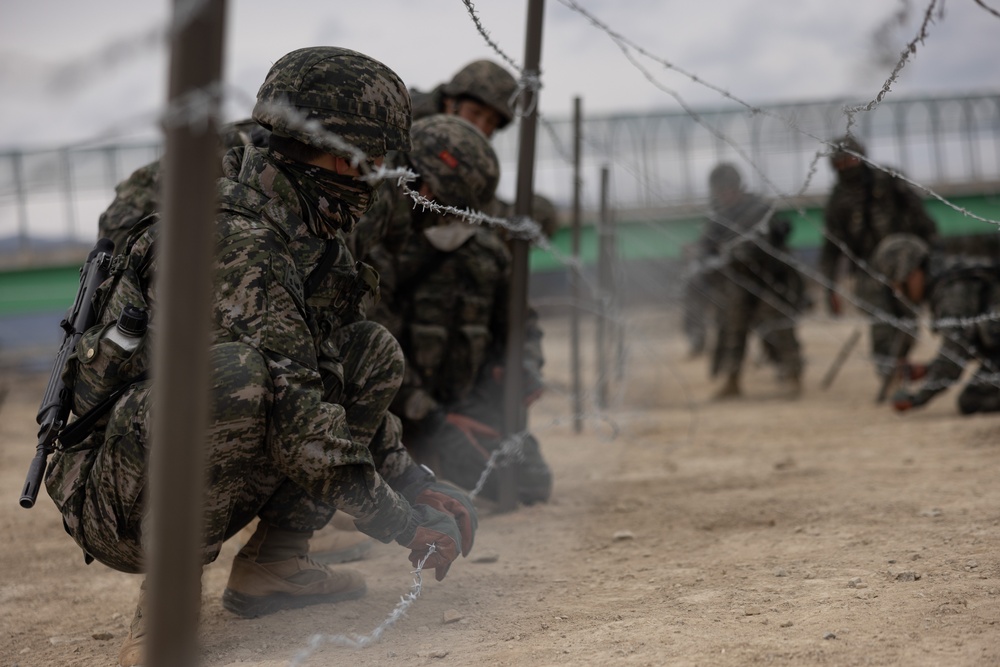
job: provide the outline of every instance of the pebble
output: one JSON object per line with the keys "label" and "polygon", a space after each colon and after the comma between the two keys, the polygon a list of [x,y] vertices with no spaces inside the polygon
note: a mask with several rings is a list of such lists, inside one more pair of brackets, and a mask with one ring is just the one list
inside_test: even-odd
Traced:
{"label": "pebble", "polygon": [[914,581],[919,580],[921,575],[913,571],[906,570],[898,573],[895,578],[897,581],[910,582]]}
{"label": "pebble", "polygon": [[499,553],[495,552],[489,552],[490,551],[479,554],[473,557],[472,562],[475,563],[494,563],[498,561],[500,557]]}
{"label": "pebble", "polygon": [[868,587],[860,577],[856,577],[849,580],[848,585],[849,588],[863,589]]}
{"label": "pebble", "polygon": [[430,651],[427,655],[427,657],[432,658],[440,659],[444,658],[448,656],[450,652],[447,650],[436,650]]}
{"label": "pebble", "polygon": [[107,632],[96,632],[92,634],[92,638],[99,641],[105,641],[110,640],[114,638],[114,634]]}
{"label": "pebble", "polygon": [[614,533],[612,537],[613,541],[617,542],[622,541],[635,539],[635,534],[628,530],[622,530]]}
{"label": "pebble", "polygon": [[793,627],[793,625],[794,625],[792,621],[786,621],[782,623],[781,622],[780,627],[784,628]]}
{"label": "pebble", "polygon": [[443,623],[448,624],[455,623],[462,620],[465,617],[461,613],[453,609],[449,609],[444,612],[442,618]]}
{"label": "pebble", "polygon": [[783,568],[778,567],[773,570],[774,577],[787,577],[789,572]]}
{"label": "pebble", "polygon": [[832,640],[837,638],[836,634],[832,632],[829,632],[824,635],[823,639],[828,640]]}

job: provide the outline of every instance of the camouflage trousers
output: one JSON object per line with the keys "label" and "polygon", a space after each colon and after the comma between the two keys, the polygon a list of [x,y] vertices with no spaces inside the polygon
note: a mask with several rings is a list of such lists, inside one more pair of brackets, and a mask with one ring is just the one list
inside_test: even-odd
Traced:
{"label": "camouflage trousers", "polygon": [[796,308],[765,285],[742,274],[734,274],[722,286],[722,300],[725,306],[719,309],[718,335],[713,374],[734,375],[740,372],[745,358],[748,338],[752,329],[760,336],[769,359],[777,365],[779,374],[786,378],[800,377],[803,369],[802,351],[795,330]]}
{"label": "camouflage trousers", "polygon": [[[443,419],[430,423],[422,422],[418,425],[404,422],[404,442],[416,461],[429,466],[439,479],[447,480],[469,491],[473,490],[479,483],[493,452],[503,444],[503,439],[480,436],[470,439],[459,429]],[[513,466],[517,483],[517,495],[520,502],[527,505],[547,501],[551,494],[552,486],[551,470],[543,457],[537,439],[530,432],[521,439],[519,451],[503,464]],[[453,405],[444,407],[447,412],[468,416],[503,433],[504,415],[503,386],[484,373],[468,397]],[[490,500],[497,500],[499,495],[498,476],[494,469],[485,479],[479,495]]]}
{"label": "camouflage trousers", "polygon": [[683,331],[688,340],[691,354],[700,354],[707,346],[710,323],[717,320],[719,307],[723,300],[717,274],[710,272],[692,270],[683,285],[682,309],[683,313]]}
{"label": "camouflage trousers", "polygon": [[[256,349],[241,343],[223,343],[211,348],[210,424],[203,451],[205,476],[203,563],[214,562],[224,541],[257,517],[286,530],[308,531],[320,528],[333,517],[335,497],[353,490],[334,488],[331,498],[313,498],[279,472],[267,442],[274,387],[265,359]],[[61,469],[87,471],[81,487],[82,502],[65,502],[61,507],[66,528],[88,554],[112,568],[126,572],[140,572],[144,569],[147,509],[145,501],[153,390],[151,380],[133,386],[113,408],[101,441],[84,453],[91,456],[90,466],[71,464]],[[324,352],[338,357],[325,357],[327,398],[344,406],[352,438],[375,449],[379,438],[399,438],[398,428],[386,423],[388,407],[401,381],[403,359],[397,343],[384,328],[368,321],[345,326],[333,334]],[[59,484],[67,480],[49,479],[47,485]]]}
{"label": "camouflage trousers", "polygon": [[872,359],[879,377],[884,378],[894,371],[898,359],[905,358],[916,341],[915,333],[918,319],[914,311],[897,298],[889,287],[860,270],[855,277],[854,292],[865,315],[870,318],[870,338]]}

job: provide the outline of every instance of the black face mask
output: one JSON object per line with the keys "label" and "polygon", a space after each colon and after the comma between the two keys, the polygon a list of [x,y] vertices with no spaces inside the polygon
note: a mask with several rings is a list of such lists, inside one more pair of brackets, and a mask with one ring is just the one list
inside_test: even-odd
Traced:
{"label": "black face mask", "polygon": [[361,180],[349,175],[342,175],[324,168],[290,159],[277,152],[270,152],[271,156],[295,188],[305,209],[318,221],[331,228],[350,232],[358,219],[371,208],[375,200],[375,192],[376,184]]}

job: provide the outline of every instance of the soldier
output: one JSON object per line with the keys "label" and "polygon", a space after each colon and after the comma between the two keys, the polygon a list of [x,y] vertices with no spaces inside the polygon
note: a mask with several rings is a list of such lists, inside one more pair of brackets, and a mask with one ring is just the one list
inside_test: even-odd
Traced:
{"label": "soldier", "polygon": [[505,128],[513,119],[512,98],[517,89],[517,82],[509,72],[497,63],[489,60],[477,60],[468,64],[458,71],[448,83],[439,85],[428,94],[412,90],[414,121],[438,113],[457,115],[479,128],[490,139],[496,131]]}
{"label": "soldier", "polygon": [[936,224],[926,211],[920,198],[903,180],[884,171],[873,168],[860,157],[865,155],[865,148],[854,137],[846,136],[835,141],[836,149],[829,158],[838,178],[824,211],[825,239],[820,256],[820,270],[828,285],[828,309],[833,316],[840,316],[842,308],[836,285],[839,263],[846,250],[851,273],[855,280],[854,291],[863,309],[873,316],[870,330],[873,359],[879,376],[884,378],[892,372],[897,358],[904,358],[915,340],[911,335],[886,323],[884,314],[899,317],[910,316],[909,309],[857,262],[870,263],[876,247],[888,235],[896,233],[912,233],[933,246],[938,240]]}
{"label": "soldier", "polygon": [[924,240],[912,234],[894,234],[885,238],[876,249],[873,265],[888,281],[899,295],[916,305],[927,303],[931,312],[932,330],[940,334],[942,339],[938,354],[928,366],[905,364],[903,376],[924,381],[916,391],[900,389],[892,397],[893,408],[901,413],[923,405],[959,380],[966,364],[972,360],[979,361],[979,367],[956,401],[961,414],[1000,411],[1000,268],[995,261],[960,257],[943,257],[933,252]]}
{"label": "soldier", "polygon": [[740,173],[733,164],[723,163],[713,169],[708,178],[712,211],[703,239],[704,253],[715,266],[719,276],[718,291],[721,303],[718,312],[718,332],[711,374],[722,374],[725,379],[715,398],[731,398],[741,395],[741,377],[748,336],[752,328],[757,330],[778,366],[779,376],[792,396],[801,393],[801,376],[803,365],[800,345],[795,333],[795,320],[803,292],[801,276],[782,259],[788,252],[786,240],[791,228],[788,221],[774,214],[771,202],[744,190]]}
{"label": "soldier", "polygon": [[[408,211],[412,233],[396,253],[377,265],[380,271],[393,275],[391,294],[380,318],[398,337],[406,358],[406,376],[391,408],[403,421],[404,441],[417,460],[427,462],[443,478],[467,489],[474,489],[493,450],[500,446],[503,417],[504,344],[507,333],[507,297],[510,263],[507,247],[496,231],[410,206],[397,209]],[[460,208],[478,209],[492,197],[500,174],[494,150],[478,130],[458,117],[439,115],[415,121],[412,134],[413,148],[405,159],[421,176],[420,193],[442,204]],[[522,458],[517,465],[520,501],[530,503],[547,500],[551,491],[551,474],[532,435],[523,440]],[[541,333],[529,323],[525,344],[525,390],[529,404],[541,391]],[[482,491],[483,498],[496,498],[496,476],[490,477]]]}
{"label": "soldier", "polygon": [[[431,473],[415,464],[399,443],[398,423],[385,412],[401,381],[403,360],[398,344],[384,328],[356,317],[365,276],[344,276],[340,269],[349,262],[342,235],[371,203],[375,186],[359,177],[370,165],[353,163],[341,145],[307,126],[302,119],[338,135],[379,163],[387,151],[409,148],[410,99],[399,77],[383,64],[357,52],[335,47],[312,47],[291,52],[275,62],[258,93],[252,117],[272,132],[269,150],[248,147],[228,152],[219,186],[220,209],[216,232],[210,425],[204,448],[207,481],[202,561],[215,560],[223,541],[257,517],[257,530],[234,559],[222,606],[241,616],[257,616],[283,609],[355,598],[365,594],[365,579],[355,571],[330,569],[308,558],[309,537],[339,509],[349,513],[361,531],[384,542],[396,541],[410,550],[410,561],[417,564],[436,545],[426,564],[442,580],[455,557],[471,549],[476,523],[475,510],[465,495],[435,482]],[[54,457],[45,483],[70,533],[90,558],[127,573],[144,570],[146,511],[142,493],[146,472],[151,382],[138,377],[79,446],[65,448]],[[155,257],[143,252],[155,235],[155,224],[135,241],[105,311],[116,312],[123,298],[145,305],[153,302]],[[119,657],[120,665],[140,665],[146,631],[143,594]],[[84,378],[108,353],[103,349],[74,363],[74,413],[81,414],[80,401],[93,397]]]}

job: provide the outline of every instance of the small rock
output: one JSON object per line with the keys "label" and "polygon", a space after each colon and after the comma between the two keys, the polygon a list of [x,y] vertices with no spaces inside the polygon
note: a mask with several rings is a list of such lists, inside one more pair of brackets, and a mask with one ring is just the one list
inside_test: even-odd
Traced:
{"label": "small rock", "polygon": [[26,647],[20,650],[19,653],[21,655],[25,655],[29,653],[30,653],[31,649],[28,647]]}
{"label": "small rock", "polygon": [[837,638],[836,634],[832,632],[829,632],[824,635],[823,639],[826,640],[832,640]]}
{"label": "small rock", "polygon": [[793,627],[793,625],[794,625],[792,621],[786,621],[782,623],[781,622],[780,627],[784,628]]}
{"label": "small rock", "polygon": [[783,568],[778,567],[773,570],[773,575],[776,577],[787,577],[789,572]]}
{"label": "small rock", "polygon": [[920,516],[927,517],[939,517],[943,515],[943,511],[939,508],[934,507],[920,512]]}
{"label": "small rock", "polygon": [[978,562],[974,560],[970,560],[966,562],[965,567],[968,570],[972,570],[978,568],[979,566]]}
{"label": "small rock", "polygon": [[616,542],[635,539],[635,534],[628,530],[623,530],[613,533],[612,540]]}
{"label": "small rock", "polygon": [[435,650],[428,652],[427,657],[431,658],[440,659],[447,657],[449,654],[449,650]]}
{"label": "small rock", "polygon": [[907,570],[897,573],[895,579],[898,581],[906,582],[910,582],[915,581],[920,579],[920,575],[916,572]]}
{"label": "small rock", "polygon": [[477,555],[473,557],[472,562],[475,563],[494,563],[498,561],[500,557],[498,552],[489,552],[489,551]]}
{"label": "small rock", "polygon": [[861,585],[863,580],[859,577],[855,577],[848,581],[848,588],[858,588],[860,583]]}
{"label": "small rock", "polygon": [[443,614],[442,620],[444,624],[449,624],[458,622],[464,618],[463,614],[453,609],[448,609]]}
{"label": "small rock", "polygon": [[93,634],[92,633],[92,638],[99,641],[105,641],[110,640],[114,638],[114,634],[107,632],[98,632]]}
{"label": "small rock", "polygon": [[751,607],[744,610],[744,616],[751,616],[760,615],[762,612],[761,608]]}

